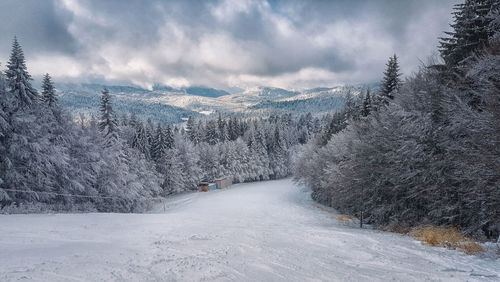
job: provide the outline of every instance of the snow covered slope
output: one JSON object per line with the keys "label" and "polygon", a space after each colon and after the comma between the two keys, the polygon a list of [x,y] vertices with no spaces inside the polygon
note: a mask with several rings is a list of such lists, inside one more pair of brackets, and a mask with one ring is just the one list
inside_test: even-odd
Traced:
{"label": "snow covered slope", "polygon": [[0,215],[0,281],[26,280],[45,281],[225,281],[229,280],[244,281],[387,281],[393,279],[400,281],[440,280],[451,281],[498,281],[500,277],[500,261],[488,260],[450,250],[423,246],[410,238],[399,235],[342,226],[333,218],[334,214],[318,209],[310,199],[307,191],[287,180],[235,185],[231,189],[184,195],[170,199],[166,203],[158,205],[153,214],[67,214],[45,215]]}

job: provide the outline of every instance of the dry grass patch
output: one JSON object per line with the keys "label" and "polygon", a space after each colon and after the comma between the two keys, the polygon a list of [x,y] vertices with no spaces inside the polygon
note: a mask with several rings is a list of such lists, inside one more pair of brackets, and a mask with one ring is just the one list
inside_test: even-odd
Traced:
{"label": "dry grass patch", "polygon": [[355,220],[357,220],[356,216],[344,214],[339,216],[338,215],[337,219],[339,223],[344,225],[353,226],[355,224]]}
{"label": "dry grass patch", "polygon": [[315,206],[319,209],[328,213],[333,213],[333,211],[329,209],[319,205]]}
{"label": "dry grass patch", "polygon": [[471,239],[464,236],[457,228],[453,227],[417,227],[408,233],[417,240],[423,242],[428,245],[433,246],[445,247],[451,249],[460,249],[468,254],[473,254],[485,251],[482,247]]}

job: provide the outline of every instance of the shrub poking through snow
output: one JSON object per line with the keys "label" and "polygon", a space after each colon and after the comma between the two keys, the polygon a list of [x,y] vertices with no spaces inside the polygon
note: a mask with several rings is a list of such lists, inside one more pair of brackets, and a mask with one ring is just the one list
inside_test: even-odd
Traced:
{"label": "shrub poking through snow", "polygon": [[431,246],[435,246],[444,247],[451,249],[459,249],[468,254],[472,254],[479,253],[484,251],[483,247],[482,247],[471,239],[464,236],[457,228],[453,227],[417,227],[412,230],[409,234],[415,238],[415,239],[425,243]]}

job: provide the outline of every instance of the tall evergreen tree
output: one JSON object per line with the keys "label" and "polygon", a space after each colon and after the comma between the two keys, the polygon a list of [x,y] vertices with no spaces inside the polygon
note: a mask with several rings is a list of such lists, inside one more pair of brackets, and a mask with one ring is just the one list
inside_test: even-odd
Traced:
{"label": "tall evergreen tree", "polygon": [[53,107],[57,105],[58,101],[53,83],[49,74],[45,74],[42,83],[42,99],[49,107]]}
{"label": "tall evergreen tree", "polygon": [[10,161],[8,156],[7,139],[9,134],[10,128],[10,124],[7,112],[8,104],[8,96],[6,87],[7,85],[6,81],[2,73],[0,73],[0,202],[7,200],[9,198],[8,194],[1,189],[3,186],[4,181],[3,179],[8,170]]}
{"label": "tall evergreen tree", "polygon": [[164,133],[164,140],[166,148],[170,149],[174,148],[174,137],[172,129],[169,123],[165,126]]}
{"label": "tall evergreen tree", "polygon": [[366,94],[362,102],[361,115],[365,117],[369,115],[372,109],[372,102],[370,93],[370,89],[367,89]]}
{"label": "tall evergreen tree", "polygon": [[450,66],[455,66],[471,55],[471,53],[477,50],[488,46],[490,37],[498,31],[499,26],[491,28],[490,24],[494,19],[498,17],[500,6],[499,0],[467,0],[463,3],[454,6],[454,23],[450,26],[454,29],[450,32],[444,32],[449,36],[440,39],[440,52],[446,63]]}
{"label": "tall evergreen tree", "polygon": [[198,134],[194,119],[192,116],[189,116],[186,126],[186,130],[189,140],[195,144],[198,144],[199,142]]}
{"label": "tall evergreen tree", "polygon": [[135,134],[132,140],[132,145],[131,143],[132,148],[136,148],[138,150],[144,155],[147,160],[151,159],[150,151],[150,147],[148,139],[147,133],[142,122],[137,122],[135,128]]}
{"label": "tall evergreen tree", "polygon": [[7,65],[6,75],[8,82],[9,89],[10,91],[16,99],[16,104],[21,107],[31,106],[37,99],[38,97],[37,91],[33,88],[30,81],[32,79],[27,70],[23,51],[16,37],[14,37],[10,59]]}
{"label": "tall evergreen tree", "polygon": [[220,142],[224,142],[228,140],[227,128],[225,120],[221,118],[223,117],[221,115],[219,112],[218,121],[217,119],[218,133]]}
{"label": "tall evergreen tree", "polygon": [[205,141],[211,145],[214,145],[219,142],[218,141],[217,126],[216,122],[213,120],[211,120],[206,123]]}
{"label": "tall evergreen tree", "polygon": [[382,103],[387,102],[387,99],[394,99],[394,93],[399,89],[401,82],[400,77],[401,75],[397,57],[395,53],[394,55],[390,57],[388,62],[386,65],[387,67],[385,73],[384,71],[384,76],[380,90],[379,96],[382,101]]}
{"label": "tall evergreen tree", "polygon": [[107,88],[104,88],[102,92],[100,108],[101,115],[98,124],[99,130],[104,134],[107,144],[109,145],[115,142],[118,138],[118,123],[115,112],[112,107],[111,97]]}
{"label": "tall evergreen tree", "polygon": [[153,141],[151,145],[151,158],[157,162],[164,157],[167,148],[166,146],[164,132],[160,124],[158,124],[156,130],[156,132],[154,136]]}

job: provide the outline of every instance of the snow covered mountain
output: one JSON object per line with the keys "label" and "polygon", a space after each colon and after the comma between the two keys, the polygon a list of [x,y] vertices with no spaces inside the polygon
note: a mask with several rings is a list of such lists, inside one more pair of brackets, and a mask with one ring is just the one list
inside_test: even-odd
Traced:
{"label": "snow covered mountain", "polygon": [[257,87],[248,89],[241,92],[232,94],[223,90],[199,86],[183,88],[175,88],[168,86],[155,85],[152,90],[131,86],[108,86],[97,84],[58,84],[57,88],[63,105],[76,115],[81,113],[90,114],[97,113],[100,93],[105,86],[115,98],[116,109],[120,114],[134,112],[143,119],[150,118],[155,121],[167,121],[173,123],[181,122],[190,116],[198,117],[219,112],[240,116],[255,116],[288,113],[304,113],[311,112],[316,114],[334,111],[343,105],[347,88],[341,86],[332,88],[318,88],[298,91],[269,87]]}

